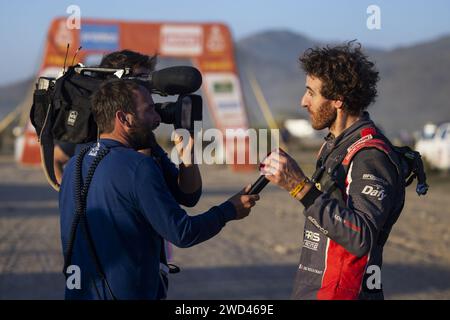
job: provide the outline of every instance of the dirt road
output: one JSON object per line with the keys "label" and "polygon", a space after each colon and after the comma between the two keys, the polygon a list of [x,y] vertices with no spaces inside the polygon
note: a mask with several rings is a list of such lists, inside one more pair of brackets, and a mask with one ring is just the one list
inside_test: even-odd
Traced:
{"label": "dirt road", "polygon": [[[262,198],[249,217],[244,220],[229,223],[217,237],[195,247],[187,249],[174,248],[174,261],[182,268],[182,272],[171,276],[169,299],[288,299],[290,294],[292,281],[297,267],[303,223],[302,207],[286,193],[270,185],[261,194]],[[64,280],[61,272],[62,263],[57,202],[57,194],[46,183],[40,169],[18,168],[9,157],[0,157],[0,299],[63,299]],[[436,177],[431,180],[432,189],[426,198],[418,199],[412,188],[408,190],[407,204],[386,245],[383,273],[383,282],[387,299],[450,299],[450,182],[448,178]],[[200,202],[190,213],[195,214],[223,201],[257,177],[256,173],[234,173],[223,167],[202,166],[204,193]]]}

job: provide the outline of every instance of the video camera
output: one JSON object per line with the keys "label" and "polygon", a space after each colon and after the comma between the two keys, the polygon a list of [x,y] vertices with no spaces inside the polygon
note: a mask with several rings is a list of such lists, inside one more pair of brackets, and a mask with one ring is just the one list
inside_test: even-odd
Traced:
{"label": "video camera", "polygon": [[134,81],[145,87],[152,93],[163,96],[174,95],[180,95],[175,102],[155,103],[156,111],[160,114],[162,122],[168,124],[173,124],[175,128],[183,128],[192,131],[194,127],[194,121],[202,121],[202,99],[200,95],[190,94],[200,88],[202,81],[201,73],[195,68],[187,66],[179,66],[162,69],[145,76],[137,77],[130,75],[130,68],[116,69],[110,68],[84,67],[76,65],[71,67],[59,78],[40,77],[37,83],[30,115],[31,121],[40,137],[43,126],[51,126],[50,131],[54,139],[66,142],[77,143],[83,143],[95,140],[97,136],[97,127],[92,115],[90,97],[100,86],[103,82],[114,78]]}
{"label": "video camera", "polygon": [[121,69],[89,68],[79,68],[76,71],[83,73],[88,72],[100,74],[114,74],[117,78],[122,74],[121,79],[133,80],[145,87],[152,93],[162,96],[175,95],[180,95],[176,102],[160,103],[155,104],[156,111],[160,114],[163,123],[169,124],[173,124],[175,128],[181,128],[193,130],[194,121],[202,121],[202,103],[201,96],[189,94],[199,89],[202,83],[202,77],[200,72],[195,68],[187,66],[177,66],[163,69],[154,72],[146,76],[130,76],[129,68]]}
{"label": "video camera", "polygon": [[67,68],[60,78],[40,77],[37,82],[30,114],[30,119],[37,132],[41,146],[41,158],[48,181],[57,191],[59,187],[54,174],[53,161],[54,140],[78,144],[96,141],[98,133],[97,125],[91,111],[91,96],[104,82],[115,78],[135,81],[146,88],[152,93],[163,96],[178,95],[178,99],[174,102],[156,103],[155,108],[160,115],[163,123],[173,124],[176,129],[183,128],[192,131],[194,127],[194,122],[202,120],[202,97],[191,93],[198,90],[202,83],[201,73],[195,68],[187,66],[175,66],[159,70],[145,76],[132,76],[129,68],[118,69],[94,67],[93,68],[76,65]]}
{"label": "video camera", "polygon": [[202,83],[202,78],[200,73],[196,68],[185,66],[179,66],[177,67],[171,67],[159,70],[154,72],[147,77],[131,77],[125,76],[125,79],[129,79],[134,80],[150,90],[151,92],[162,96],[173,95],[180,95],[176,102],[160,103],[155,104],[156,111],[160,114],[163,123],[169,124],[173,124],[176,129],[181,128],[187,129],[191,131],[194,129],[194,121],[202,121],[202,100],[200,95],[189,94],[199,89]]}

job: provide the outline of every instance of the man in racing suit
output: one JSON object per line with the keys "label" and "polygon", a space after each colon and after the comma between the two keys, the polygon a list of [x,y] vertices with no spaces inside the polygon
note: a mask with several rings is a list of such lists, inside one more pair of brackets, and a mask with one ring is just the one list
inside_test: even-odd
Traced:
{"label": "man in racing suit", "polygon": [[372,62],[352,42],[342,46],[310,49],[299,59],[306,74],[306,91],[301,103],[309,112],[313,128],[318,130],[329,128],[329,133],[319,153],[315,172],[310,180],[291,157],[281,149],[271,153],[263,162],[262,172],[268,179],[286,190],[304,205],[305,222],[301,255],[292,295],[293,299],[383,299],[381,280],[382,252],[390,231],[404,205],[405,187],[399,159],[390,142],[373,123],[365,109],[375,100],[378,75]]}

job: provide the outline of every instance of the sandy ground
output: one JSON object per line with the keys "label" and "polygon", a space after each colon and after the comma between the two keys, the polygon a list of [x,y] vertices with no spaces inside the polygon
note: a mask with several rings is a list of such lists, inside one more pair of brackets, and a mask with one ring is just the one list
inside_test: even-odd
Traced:
{"label": "sandy ground", "polygon": [[[273,186],[268,186],[261,194],[262,198],[249,217],[243,220],[228,223],[219,235],[209,241],[188,249],[174,249],[174,262],[182,268],[182,272],[171,276],[169,299],[288,299],[299,256],[303,222],[302,207],[286,193]],[[62,258],[59,231],[57,193],[48,186],[39,168],[20,168],[8,157],[2,156],[0,160],[0,299],[63,299]],[[431,191],[425,198],[419,198],[412,188],[408,189],[407,204],[385,247],[383,276],[386,299],[450,299],[450,182],[448,177],[437,176],[430,179]],[[235,173],[223,167],[201,166],[205,191],[200,202],[190,213],[197,214],[225,200],[244,186],[257,178],[257,173]],[[298,156],[304,164],[307,172],[311,172],[312,158]]]}

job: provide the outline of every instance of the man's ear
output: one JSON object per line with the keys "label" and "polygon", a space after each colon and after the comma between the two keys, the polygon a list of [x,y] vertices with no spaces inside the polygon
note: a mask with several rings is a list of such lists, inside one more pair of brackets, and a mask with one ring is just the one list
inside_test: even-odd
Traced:
{"label": "man's ear", "polygon": [[127,127],[131,127],[131,124],[127,116],[128,116],[125,112],[121,111],[117,111],[116,114],[116,118],[122,125]]}
{"label": "man's ear", "polygon": [[342,100],[334,100],[333,99],[332,104],[337,110],[339,110],[343,109],[344,104]]}

